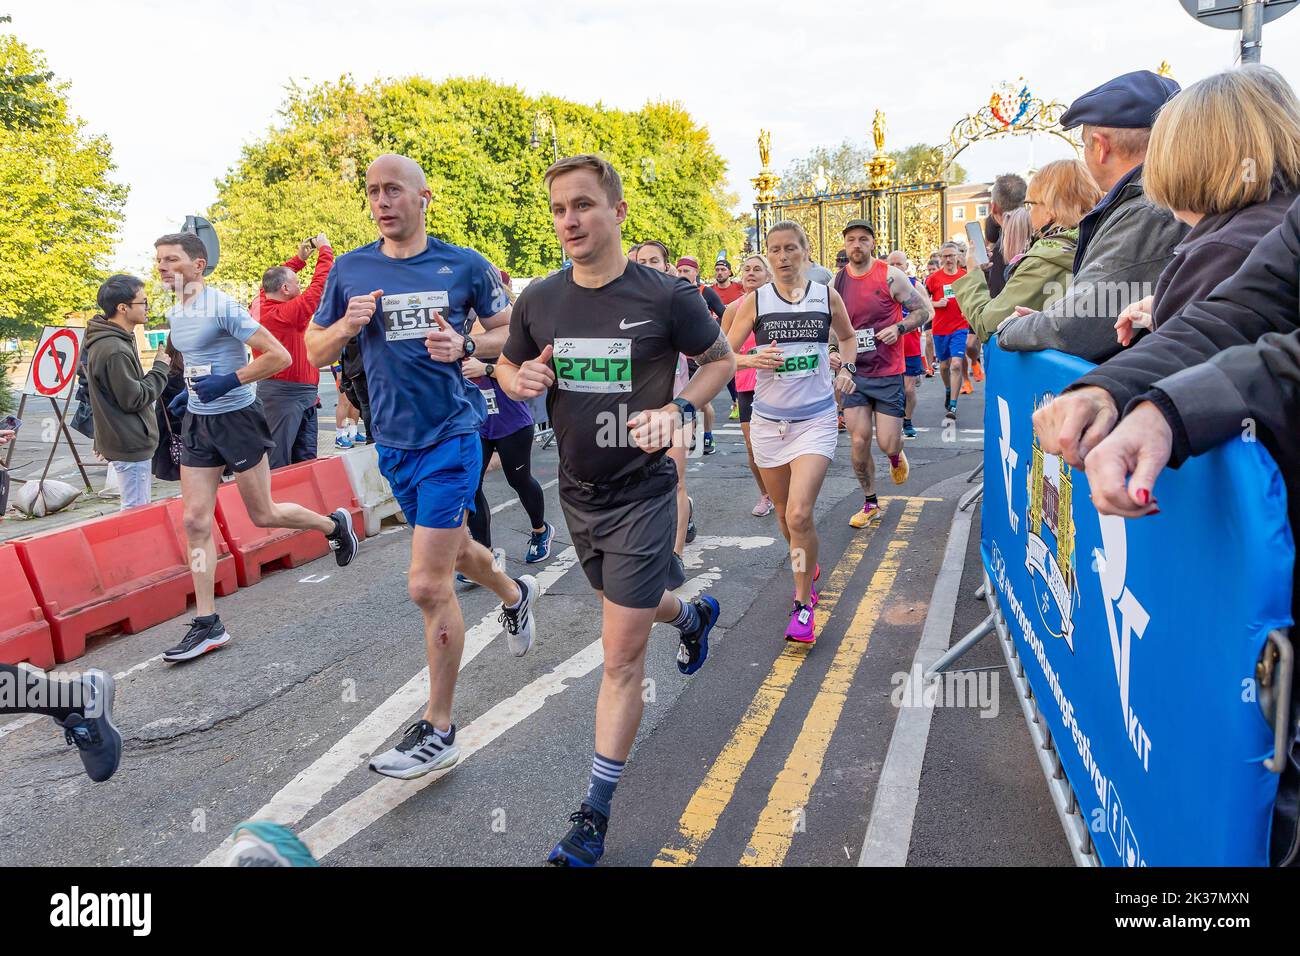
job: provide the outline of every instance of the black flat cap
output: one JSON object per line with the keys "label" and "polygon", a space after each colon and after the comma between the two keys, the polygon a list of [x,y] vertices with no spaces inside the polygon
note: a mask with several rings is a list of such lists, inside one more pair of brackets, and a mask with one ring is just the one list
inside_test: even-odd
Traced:
{"label": "black flat cap", "polygon": [[1067,131],[1083,124],[1117,128],[1151,128],[1158,110],[1182,89],[1176,81],[1146,70],[1141,70],[1128,73],[1111,80],[1077,98],[1061,118],[1061,126]]}

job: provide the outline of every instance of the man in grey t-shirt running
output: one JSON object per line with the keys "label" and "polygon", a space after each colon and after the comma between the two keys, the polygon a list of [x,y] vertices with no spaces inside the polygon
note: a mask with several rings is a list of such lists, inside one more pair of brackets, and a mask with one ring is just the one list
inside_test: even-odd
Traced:
{"label": "man in grey t-shirt running", "polygon": [[[226,644],[231,639],[215,611],[214,582],[217,557],[212,532],[216,495],[224,470],[231,469],[251,520],[258,526],[320,531],[326,535],[340,567],[351,563],[359,543],[346,507],[324,516],[292,503],[277,503],[271,499],[267,451],[274,446],[264,414],[252,384],[285,369],[292,361],[286,348],[229,295],[205,285],[206,248],[196,234],[167,234],[156,241],[156,262],[161,282],[175,292],[179,302],[167,312],[171,343],[182,355],[187,388],[170,405],[172,412],[186,411],[182,429],[181,483],[185,526],[195,587],[196,616],[182,642],[164,653],[165,662],[190,660]],[[247,363],[246,344],[263,354]]]}

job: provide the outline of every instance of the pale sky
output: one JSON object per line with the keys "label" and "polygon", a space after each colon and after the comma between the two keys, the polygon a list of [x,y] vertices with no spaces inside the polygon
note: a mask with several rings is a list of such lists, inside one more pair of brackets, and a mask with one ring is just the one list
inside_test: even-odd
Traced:
{"label": "pale sky", "polygon": [[[677,100],[709,130],[743,206],[752,204],[759,127],[772,130],[772,165],[777,171],[815,145],[868,139],[875,109],[888,115],[888,148],[944,141],[956,120],[982,106],[1000,83],[1024,78],[1036,95],[1066,102],[1111,77],[1168,60],[1183,84],[1234,64],[1238,35],[1196,24],[1175,0],[913,0],[909,2],[786,0],[621,3],[575,0],[555,5],[499,0],[461,2],[249,0],[203,3],[120,0],[112,5],[84,0],[3,0],[0,10],[14,16],[10,29],[28,44],[43,50],[58,78],[69,81],[72,110],[113,143],[118,179],[131,187],[117,263],[134,270],[152,253],[152,240],[214,201],[216,180],[236,162],[242,145],[261,137],[274,121],[288,81],[315,84],[350,72],[360,83],[395,76],[484,76],[540,94],[633,110],[652,100]],[[976,181],[1063,155],[1050,136],[973,145],[959,160]],[[1262,58],[1300,89],[1300,11],[1266,26]]]}

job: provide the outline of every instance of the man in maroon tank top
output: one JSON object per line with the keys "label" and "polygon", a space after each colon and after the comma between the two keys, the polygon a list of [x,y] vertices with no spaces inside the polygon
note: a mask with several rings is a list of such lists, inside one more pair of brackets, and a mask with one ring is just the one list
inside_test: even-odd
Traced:
{"label": "man in maroon tank top", "polygon": [[928,297],[917,291],[904,272],[874,256],[876,237],[870,222],[854,218],[843,230],[848,263],[835,277],[834,286],[844,301],[857,336],[856,391],[844,399],[844,419],[851,436],[852,464],[865,496],[864,507],[849,520],[852,527],[861,529],[879,518],[880,510],[874,487],[874,463],[870,445],[874,429],[878,445],[889,459],[892,478],[897,485],[906,482],[910,469],[903,448],[902,426],[905,408],[903,335],[933,319],[933,307]]}

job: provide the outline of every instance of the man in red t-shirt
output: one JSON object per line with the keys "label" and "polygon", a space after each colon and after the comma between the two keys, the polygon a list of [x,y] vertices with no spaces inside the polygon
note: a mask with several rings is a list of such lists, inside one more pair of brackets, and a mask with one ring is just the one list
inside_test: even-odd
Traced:
{"label": "man in red t-shirt", "polygon": [[843,402],[845,424],[851,436],[852,466],[865,495],[864,508],[850,519],[850,526],[861,529],[879,517],[880,511],[874,487],[875,465],[871,453],[873,426],[878,446],[888,457],[895,484],[905,483],[910,469],[903,447],[902,423],[905,416],[904,337],[930,319],[932,311],[928,298],[912,285],[905,273],[874,256],[876,238],[873,227],[865,218],[848,221],[843,232],[849,263],[834,277],[833,286],[842,298],[857,337],[856,368],[852,369],[856,388]]}
{"label": "man in red t-shirt", "polygon": [[[908,333],[904,336],[904,361],[905,411],[903,421],[903,434],[905,439],[916,439],[917,433],[912,422],[912,416],[915,408],[917,380],[926,373],[922,359],[923,350],[922,339],[924,324]],[[907,275],[910,269],[910,261],[903,250],[895,250],[889,254],[886,261],[893,267]],[[922,283],[916,278],[909,275],[909,282],[915,288],[923,290]],[[904,311],[905,318],[908,313]]]}
{"label": "man in red t-shirt", "polygon": [[971,330],[952,291],[952,284],[966,274],[960,264],[960,251],[956,243],[946,241],[940,249],[940,269],[927,278],[925,284],[934,307],[933,338],[936,355],[945,389],[946,419],[956,420],[957,399],[965,376],[965,355],[967,336]]}
{"label": "man in red t-shirt", "polygon": [[730,263],[725,259],[719,259],[715,264],[715,281],[713,288],[723,303],[724,307],[744,296],[744,290],[739,282],[733,280],[732,268]]}
{"label": "man in red t-shirt", "polygon": [[[321,300],[334,255],[326,236],[322,233],[299,244],[296,256],[266,271],[258,297],[250,306],[251,315],[287,348],[291,357],[290,367],[258,385],[258,391],[275,446],[267,455],[272,469],[317,457],[317,392],[320,371],[306,358],[305,331]],[[304,268],[314,247],[318,256],[310,284],[303,290],[296,274]]]}

